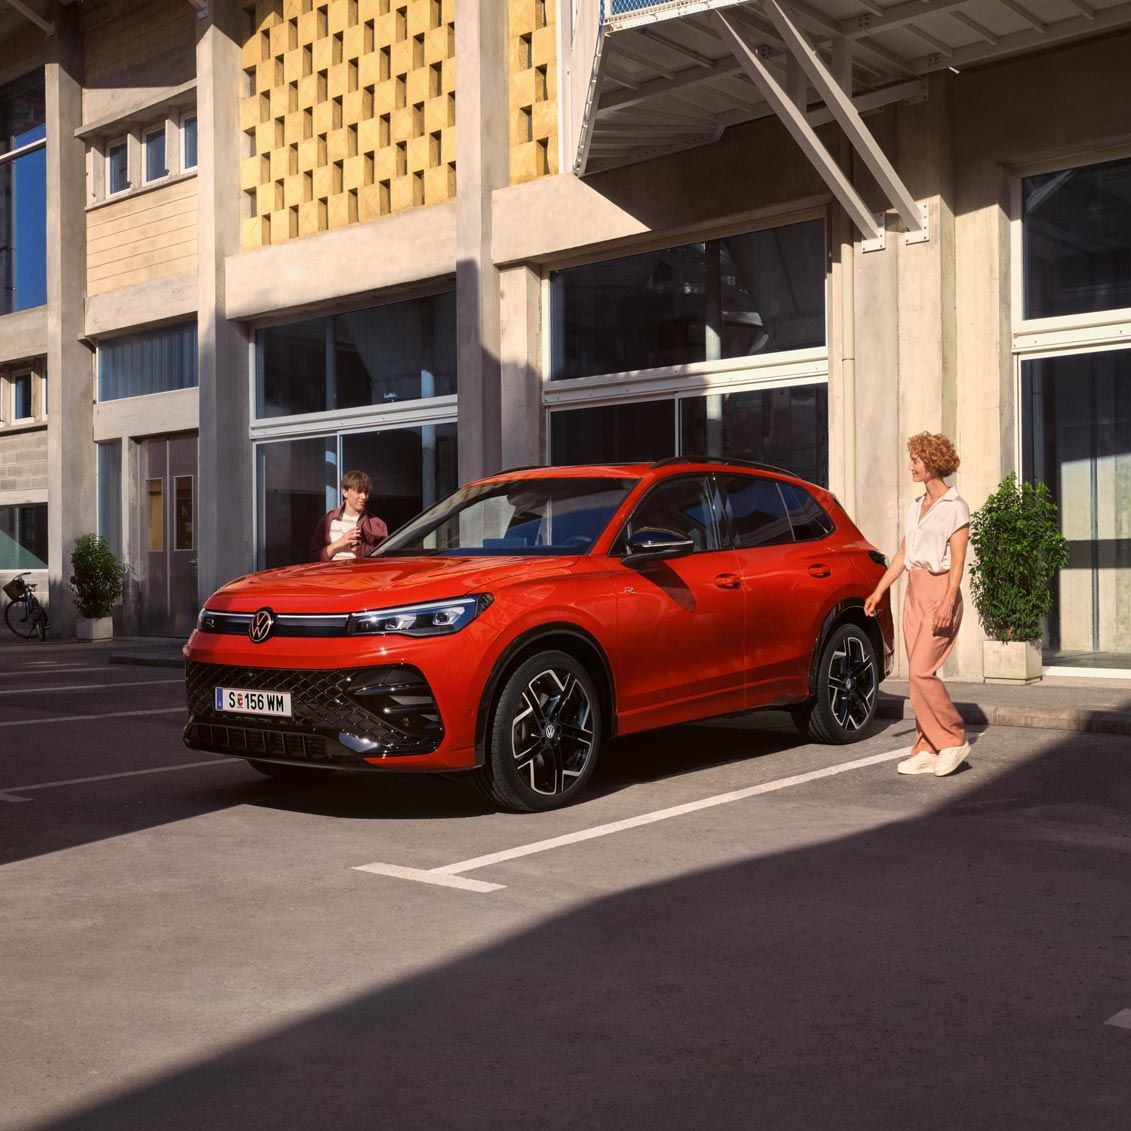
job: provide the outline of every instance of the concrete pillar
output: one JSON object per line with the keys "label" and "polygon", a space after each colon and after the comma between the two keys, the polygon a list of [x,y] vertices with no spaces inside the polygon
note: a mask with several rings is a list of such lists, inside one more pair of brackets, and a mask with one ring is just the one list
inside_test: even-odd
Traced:
{"label": "concrete pillar", "polygon": [[501,467],[525,466],[544,462],[545,443],[542,425],[541,306],[541,279],[538,271],[526,265],[517,265],[500,271],[501,415]]}
{"label": "concrete pillar", "polygon": [[93,416],[92,353],[78,340],[83,336],[86,270],[85,145],[74,136],[82,121],[82,45],[77,6],[57,4],[54,11],[55,35],[48,40],[45,86],[47,139],[46,154],[47,242],[46,265],[48,326],[47,368],[48,378],[48,465],[51,469],[48,498],[50,616],[56,636],[71,634],[77,613],[69,587],[71,551],[76,537],[95,530],[96,480]]}
{"label": "concrete pillar", "polygon": [[506,3],[457,0],[456,15],[457,126],[457,384],[459,400],[459,476],[462,482],[502,466],[500,277],[491,260],[492,190],[508,183],[508,92],[506,38]]}
{"label": "concrete pillar", "polygon": [[214,588],[254,567],[253,474],[249,436],[248,353],[245,331],[225,318],[225,258],[239,251],[239,166],[242,138],[239,127],[240,85],[240,7],[236,0],[210,0],[207,17],[199,21],[197,44],[198,118],[198,265],[200,549],[198,559],[198,593],[202,602]]}

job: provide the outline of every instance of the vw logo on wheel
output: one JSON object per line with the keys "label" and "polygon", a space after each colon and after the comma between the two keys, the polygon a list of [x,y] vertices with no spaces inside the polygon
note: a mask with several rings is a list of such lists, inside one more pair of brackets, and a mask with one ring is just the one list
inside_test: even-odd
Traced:
{"label": "vw logo on wheel", "polygon": [[259,644],[265,642],[272,633],[276,619],[276,615],[270,607],[264,607],[256,612],[252,618],[248,630],[248,636],[253,643]]}

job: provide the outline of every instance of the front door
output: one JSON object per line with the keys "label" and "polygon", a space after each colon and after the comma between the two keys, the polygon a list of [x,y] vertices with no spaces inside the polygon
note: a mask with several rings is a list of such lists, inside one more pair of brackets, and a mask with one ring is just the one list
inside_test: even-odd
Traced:
{"label": "front door", "polygon": [[140,442],[140,519],[141,551],[144,573],[141,585],[142,630],[145,635],[186,637],[193,628],[198,610],[197,577],[198,530],[197,478],[197,433],[146,438]]}

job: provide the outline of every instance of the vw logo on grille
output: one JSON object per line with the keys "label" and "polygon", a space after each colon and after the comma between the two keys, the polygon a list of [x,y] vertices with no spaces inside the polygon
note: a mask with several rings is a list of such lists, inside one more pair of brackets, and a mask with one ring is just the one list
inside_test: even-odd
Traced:
{"label": "vw logo on grille", "polygon": [[264,607],[256,612],[252,618],[248,630],[248,636],[253,643],[260,644],[267,640],[273,630],[277,616],[270,607]]}

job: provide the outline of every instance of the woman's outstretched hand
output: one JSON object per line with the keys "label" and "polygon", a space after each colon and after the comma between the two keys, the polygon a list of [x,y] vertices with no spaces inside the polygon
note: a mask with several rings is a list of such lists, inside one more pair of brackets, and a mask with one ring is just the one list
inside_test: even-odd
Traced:
{"label": "woman's outstretched hand", "polygon": [[875,610],[877,605],[882,598],[883,593],[878,590],[868,596],[865,601],[863,607],[865,615],[871,617],[875,617]]}

